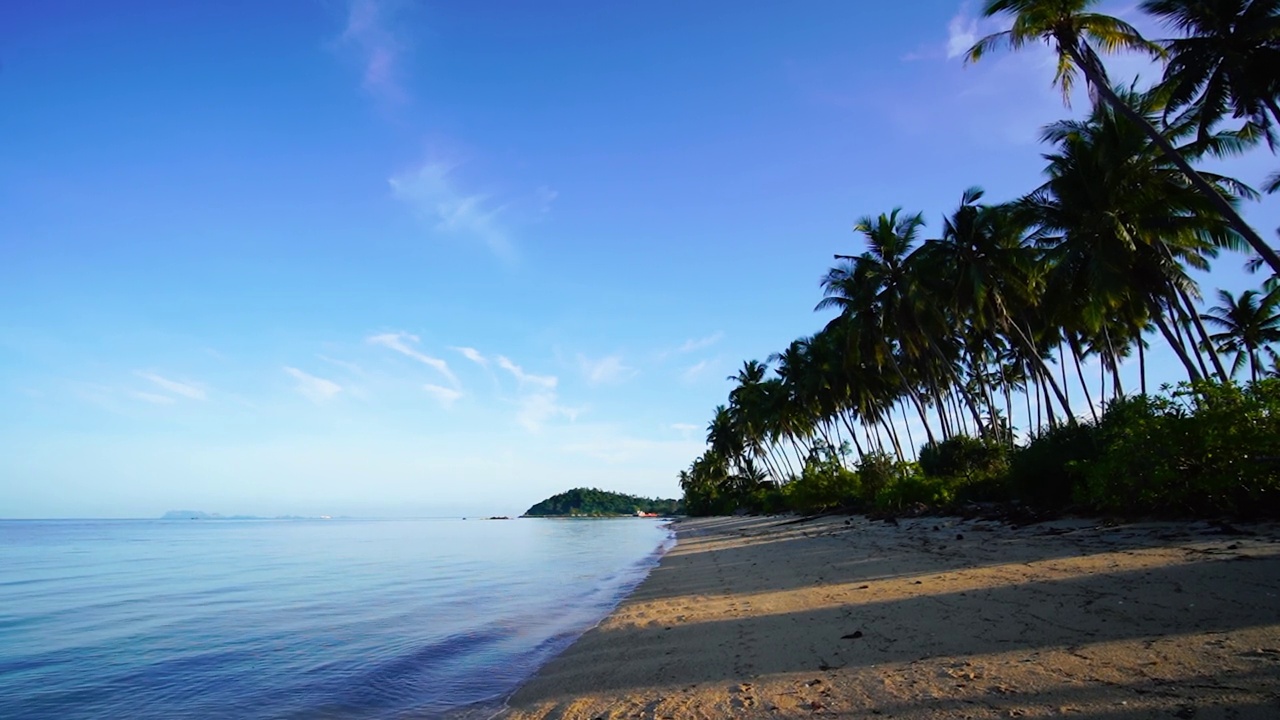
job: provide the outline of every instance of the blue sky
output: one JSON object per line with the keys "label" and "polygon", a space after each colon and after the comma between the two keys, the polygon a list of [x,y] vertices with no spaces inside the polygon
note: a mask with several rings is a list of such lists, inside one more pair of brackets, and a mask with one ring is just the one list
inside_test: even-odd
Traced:
{"label": "blue sky", "polygon": [[[6,6],[0,28],[0,218],[0,517],[151,516],[176,507],[228,513],[394,515],[513,513],[556,491],[585,484],[648,495],[678,495],[675,474],[701,450],[702,429],[742,359],[761,358],[821,326],[817,280],[834,254],[860,252],[852,221],[900,205],[925,212],[931,227],[975,183],[999,201],[1039,183],[1038,127],[1066,115],[1043,51],[998,55],[965,69],[957,52],[994,25],[974,18],[976,5],[947,0],[900,3],[451,3],[384,0],[196,3],[47,1]],[[1220,257],[1205,287],[1251,287],[1237,255]],[[1254,185],[1276,164],[1271,154],[1259,150],[1225,167]],[[1280,220],[1274,196],[1244,209],[1268,238]],[[1116,77],[1152,72],[1141,60],[1120,57],[1110,65]],[[1167,380],[1180,375],[1159,349],[1152,361]]]}

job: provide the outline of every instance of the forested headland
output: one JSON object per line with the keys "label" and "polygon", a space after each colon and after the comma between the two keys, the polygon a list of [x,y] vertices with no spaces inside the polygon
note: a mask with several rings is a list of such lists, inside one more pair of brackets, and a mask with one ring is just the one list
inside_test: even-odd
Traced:
{"label": "forested headland", "polygon": [[[991,203],[977,187],[959,192],[960,202],[931,230],[924,214],[897,208],[857,220],[858,254],[840,256],[823,277],[816,310],[835,314],[825,326],[761,361],[745,361],[725,404],[714,409],[704,451],[679,477],[688,514],[789,510],[945,508],[971,502],[1013,502],[1042,509],[1124,514],[1280,516],[1280,256],[1237,212],[1242,203],[1263,200],[1280,189],[1280,172],[1257,188],[1205,168],[1219,157],[1280,150],[1280,0],[1147,0],[1139,5],[1174,37],[1151,41],[1120,19],[1092,12],[1095,0],[990,0],[984,14],[1007,21],[1009,29],[979,40],[967,54],[972,63],[993,51],[1043,43],[1058,55],[1054,80],[1066,97],[1081,80],[1089,91],[1089,112],[1042,128],[1043,182],[1020,196]],[[1118,49],[1142,53],[1163,62],[1163,76],[1150,88],[1111,80],[1100,54]],[[1205,292],[1196,276],[1217,260],[1243,262],[1259,281],[1243,293]],[[1148,388],[1146,355],[1153,342],[1169,347],[1187,378],[1175,384]],[[1137,381],[1124,386],[1119,367],[1134,361]]]}
{"label": "forested headland", "polygon": [[635,516],[638,512],[661,515],[671,515],[680,512],[680,502],[675,499],[653,499],[590,488],[576,488],[553,496],[530,507],[525,513],[525,517],[554,516],[588,516],[593,517],[616,516]]}

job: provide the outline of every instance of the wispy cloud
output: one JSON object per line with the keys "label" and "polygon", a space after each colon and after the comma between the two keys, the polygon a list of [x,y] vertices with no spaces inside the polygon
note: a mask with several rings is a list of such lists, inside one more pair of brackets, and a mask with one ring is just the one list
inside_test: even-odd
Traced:
{"label": "wispy cloud", "polygon": [[692,382],[702,377],[709,368],[711,364],[711,360],[702,360],[686,368],[681,375],[682,379],[686,382]]}
{"label": "wispy cloud", "polygon": [[537,375],[528,373],[505,356],[499,355],[496,358],[496,362],[499,367],[509,372],[523,385],[528,384],[543,387],[549,389],[554,389],[558,383],[558,379],[554,376]]}
{"label": "wispy cloud", "polygon": [[389,182],[394,196],[407,204],[437,232],[470,238],[481,242],[501,258],[509,260],[514,257],[514,250],[506,228],[498,221],[504,207],[494,207],[486,194],[462,192],[453,176],[456,166],[438,162],[429,162],[412,171],[390,178]]}
{"label": "wispy cloud", "polygon": [[517,410],[515,418],[518,424],[533,432],[538,432],[548,423],[555,419],[562,418],[574,421],[581,412],[580,408],[569,407],[561,404],[557,392],[558,378],[550,375],[541,375],[530,373],[504,355],[498,355],[493,358],[496,365],[510,374],[519,384],[519,392],[516,400]]}
{"label": "wispy cloud", "polygon": [[380,101],[398,104],[405,101],[408,96],[401,83],[401,59],[405,50],[403,43],[392,30],[393,22],[389,19],[399,4],[385,0],[350,0],[346,25],[340,39],[340,43],[355,52],[362,67],[362,87]]}
{"label": "wispy cloud", "polygon": [[701,428],[697,425],[688,423],[675,423],[670,425],[670,429],[674,430],[679,433],[684,439],[688,440],[694,438],[694,433],[698,432]]}
{"label": "wispy cloud", "polygon": [[663,359],[677,355],[685,354],[710,347],[721,341],[725,335],[722,331],[718,331],[703,337],[689,339],[679,346],[658,353],[658,358]]}
{"label": "wispy cloud", "polygon": [[548,422],[557,418],[564,418],[574,422],[581,412],[581,408],[573,408],[559,404],[556,392],[543,388],[539,388],[522,396],[519,401],[519,407],[516,417],[517,422],[532,432],[538,432]]}
{"label": "wispy cloud", "polygon": [[455,402],[463,396],[463,393],[455,389],[433,384],[425,384],[422,389],[432,396],[445,408],[451,407]]}
{"label": "wispy cloud", "polygon": [[948,36],[946,44],[946,59],[954,59],[966,53],[978,39],[978,19],[971,15],[969,4],[965,2],[960,10],[950,21],[948,25]]}
{"label": "wispy cloud", "polygon": [[419,337],[403,332],[376,335],[368,338],[368,342],[388,348],[431,367],[447,378],[455,388],[461,384],[443,359],[437,358],[421,352],[411,345],[419,342]]}
{"label": "wispy cloud", "polygon": [[313,402],[322,403],[331,399],[342,391],[342,387],[333,381],[312,375],[294,367],[285,366],[283,370],[298,381],[296,388],[299,393]]}
{"label": "wispy cloud", "polygon": [[558,193],[546,187],[540,187],[532,193],[499,200],[488,194],[467,189],[457,173],[460,164],[431,160],[416,168],[391,177],[388,181],[394,197],[409,206],[435,233],[468,239],[483,244],[503,260],[512,261],[517,255],[511,228],[538,222],[547,216]]}
{"label": "wispy cloud", "polygon": [[172,394],[196,400],[207,400],[207,391],[197,384],[189,382],[181,382],[166,378],[155,373],[138,371],[138,376],[151,382],[162,389]]}
{"label": "wispy cloud", "polygon": [[468,347],[455,347],[449,348],[459,353],[469,360],[485,368],[489,368],[489,360],[485,357],[479,351],[474,348]]}
{"label": "wispy cloud", "polygon": [[678,353],[685,353],[707,348],[722,340],[725,333],[718,331],[710,335],[702,338],[688,340],[675,351]]}
{"label": "wispy cloud", "polygon": [[614,355],[595,360],[590,359],[583,355],[578,354],[578,362],[585,378],[589,384],[596,385],[619,382],[635,376],[637,371],[624,364],[620,356]]}

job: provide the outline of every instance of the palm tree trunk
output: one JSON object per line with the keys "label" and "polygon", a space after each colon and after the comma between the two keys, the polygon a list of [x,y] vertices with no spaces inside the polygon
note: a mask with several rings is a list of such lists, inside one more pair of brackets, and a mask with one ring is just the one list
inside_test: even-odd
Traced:
{"label": "palm tree trunk", "polygon": [[895,454],[900,462],[905,462],[901,445],[892,424],[888,419],[888,412],[885,416],[881,418],[881,424],[885,429],[895,450]]}
{"label": "palm tree trunk", "polygon": [[865,454],[864,450],[856,432],[846,413],[842,412],[837,412],[837,414],[849,432],[860,458]]}
{"label": "palm tree trunk", "polygon": [[1140,329],[1137,338],[1137,347],[1140,369],[1140,382],[1141,392],[1145,397],[1147,394],[1147,384],[1145,354],[1145,343]]}
{"label": "palm tree trunk", "polygon": [[934,439],[933,434],[925,418],[922,402],[917,391],[912,384],[908,381],[894,357],[890,353],[889,358],[889,363],[893,368],[904,388],[915,402],[920,410],[922,422],[923,423],[930,442]]}
{"label": "palm tree trunk", "polygon": [[1209,357],[1222,382],[1226,383],[1229,379],[1229,375],[1215,351],[1206,329],[1202,322],[1191,298],[1184,290],[1178,289],[1178,293],[1200,336],[1201,346]]}
{"label": "palm tree trunk", "polygon": [[1031,385],[1032,381],[1029,374],[1026,371],[1025,362],[1023,372],[1025,378],[1023,392],[1026,404],[1027,416],[1027,432],[1029,437],[1032,432],[1032,427],[1035,419],[1032,414],[1031,395]]}
{"label": "palm tree trunk", "polygon": [[907,434],[909,444],[914,455],[917,449],[914,439],[909,427],[909,423],[905,406],[900,403],[899,407],[903,422],[903,426]]}
{"label": "palm tree trunk", "polygon": [[1201,377],[1207,380],[1210,376],[1209,369],[1191,336],[1191,328],[1190,323],[1180,305],[1175,299],[1171,298],[1165,301],[1169,304],[1171,315],[1169,319],[1171,326],[1181,345],[1185,348],[1190,347],[1189,356],[1194,358],[1199,368]]}
{"label": "palm tree trunk", "polygon": [[1167,324],[1160,309],[1156,306],[1151,314],[1157,326],[1186,368],[1190,379],[1194,382],[1202,379],[1194,364],[1186,353],[1183,345],[1170,329]]}
{"label": "palm tree trunk", "polygon": [[1176,149],[1168,139],[1139,113],[1130,107],[1118,97],[1098,68],[1084,60],[1075,44],[1057,37],[1060,49],[1066,52],[1082,71],[1093,88],[1111,107],[1143,130],[1148,136],[1188,179],[1196,190],[1206,197],[1230,224],[1253,248],[1276,273],[1280,273],[1280,255],[1264,241],[1258,233],[1243,220],[1230,201],[1199,174]]}
{"label": "palm tree trunk", "polygon": [[[1045,376],[1066,413],[1073,423],[1074,415],[1071,410],[1069,402],[1062,390],[1053,378],[1053,374],[1045,362],[1040,356],[1028,334],[1024,332],[1022,327],[1015,320],[1007,323],[1014,328],[1024,347],[1024,352],[1028,353],[1041,374]],[[1005,317],[1009,317],[1006,311]]]}
{"label": "palm tree trunk", "polygon": [[1081,356],[1081,351],[1078,337],[1073,333],[1067,333],[1069,344],[1071,348],[1077,376],[1080,381],[1092,418],[1096,424],[1098,421],[1098,416],[1087,383],[1083,374],[1080,360]]}

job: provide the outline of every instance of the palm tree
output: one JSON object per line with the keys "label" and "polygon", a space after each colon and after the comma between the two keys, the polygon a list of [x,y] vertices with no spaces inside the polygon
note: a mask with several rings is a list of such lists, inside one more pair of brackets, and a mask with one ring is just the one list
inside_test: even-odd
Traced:
{"label": "palm tree", "polygon": [[1191,166],[1187,160],[1148,118],[1127,105],[1114,91],[1094,44],[1103,51],[1131,50],[1158,56],[1164,55],[1164,48],[1145,39],[1129,23],[1107,15],[1086,11],[1099,0],[987,0],[983,14],[987,17],[1003,14],[1011,15],[1014,20],[1010,29],[984,37],[972,46],[967,54],[967,61],[974,62],[1002,44],[1016,51],[1031,42],[1042,41],[1053,47],[1059,57],[1054,83],[1062,88],[1064,98],[1068,98],[1078,71],[1082,73],[1089,87],[1113,109],[1141,129],[1231,225],[1276,272],[1280,272],[1280,256],[1240,216],[1232,202]]}
{"label": "palm tree", "polygon": [[[1089,338],[1105,363],[1115,367],[1126,346],[1139,337],[1149,320],[1155,323],[1195,380],[1208,372],[1198,368],[1179,332],[1196,285],[1184,268],[1204,269],[1219,247],[1239,248],[1239,239],[1209,201],[1188,185],[1186,178],[1126,115],[1099,104],[1086,120],[1058,122],[1046,128],[1042,137],[1055,148],[1046,156],[1048,181],[1015,204],[1036,227],[1030,237],[1043,248],[1049,267],[1044,305],[1057,313],[1053,324]],[[1137,107],[1150,118],[1163,111],[1156,95],[1119,90],[1126,107]],[[1173,142],[1196,131],[1191,122],[1168,129]],[[1238,184],[1227,177],[1207,175],[1222,193]],[[1122,337],[1112,334],[1127,327]]]}
{"label": "palm tree", "polygon": [[1168,113],[1187,108],[1196,117],[1200,136],[1207,137],[1211,128],[1228,114],[1245,122],[1244,132],[1249,135],[1262,135],[1273,150],[1277,146],[1276,128],[1280,127],[1280,110],[1276,99],[1280,89],[1280,0],[1146,0],[1140,7],[1182,33],[1183,37],[1162,42],[1169,59],[1164,71],[1163,86],[1168,95]]}
{"label": "palm tree", "polygon": [[[949,217],[943,219],[943,237],[927,241],[909,259],[912,271],[920,278],[920,285],[931,293],[931,305],[946,309],[953,324],[968,323],[965,332],[981,338],[980,347],[994,349],[1002,336],[1025,351],[1042,381],[1046,381],[1070,418],[1069,399],[1041,356],[1027,328],[1014,320],[1013,312],[1032,302],[1032,282],[1030,268],[1034,261],[1032,251],[1022,243],[1027,227],[1008,207],[980,205],[983,190],[975,187],[963,193],[960,207]],[[994,416],[993,398],[984,390],[985,400]],[[971,370],[980,372],[976,360],[971,360]]]}
{"label": "palm tree", "polygon": [[1251,379],[1256,382],[1264,368],[1261,358],[1261,352],[1266,349],[1274,363],[1280,355],[1269,346],[1280,341],[1280,291],[1273,291],[1265,295],[1253,290],[1244,291],[1238,299],[1226,290],[1219,290],[1217,294],[1220,303],[1201,316],[1203,320],[1222,330],[1209,337],[1217,345],[1220,352],[1235,352],[1235,357],[1232,367],[1233,377],[1248,359]]}

